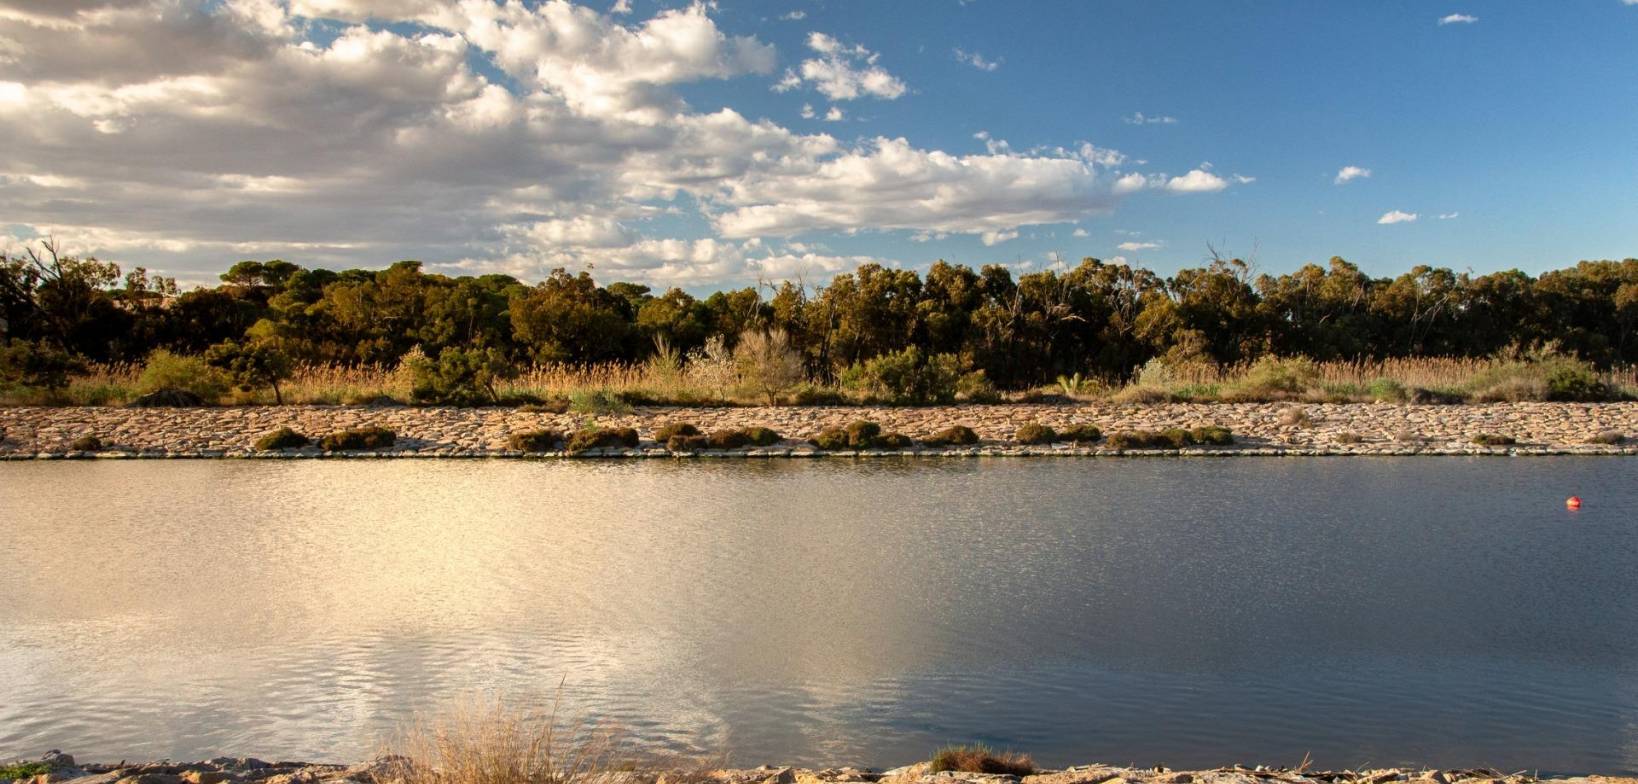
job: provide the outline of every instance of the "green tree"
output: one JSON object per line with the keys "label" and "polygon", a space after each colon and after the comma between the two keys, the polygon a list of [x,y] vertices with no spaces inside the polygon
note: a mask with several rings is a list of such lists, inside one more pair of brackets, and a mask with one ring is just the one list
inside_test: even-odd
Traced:
{"label": "green tree", "polygon": [[269,339],[253,340],[225,341],[211,346],[205,353],[205,359],[209,364],[222,370],[233,385],[246,392],[262,386],[271,387],[277,404],[283,405],[280,382],[292,377],[293,364],[289,356],[279,348],[275,341]]}

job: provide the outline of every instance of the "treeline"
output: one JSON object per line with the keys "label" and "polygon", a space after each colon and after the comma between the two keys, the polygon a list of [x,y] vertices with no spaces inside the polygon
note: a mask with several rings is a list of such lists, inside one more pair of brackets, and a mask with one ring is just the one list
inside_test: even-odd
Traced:
{"label": "treeline", "polygon": [[[1087,259],[1073,269],[1015,275],[1003,266],[972,269],[939,261],[923,274],[868,264],[816,288],[787,283],[717,292],[704,297],[628,283],[597,284],[588,274],[558,270],[534,285],[503,275],[456,277],[426,273],[418,261],[402,261],[382,270],[314,270],[283,261],[242,261],[223,274],[221,285],[179,293],[172,281],[90,259],[60,257],[48,246],[17,256],[0,256],[0,330],[11,370],[56,359],[97,362],[137,361],[160,349],[184,355],[252,345],[278,361],[393,365],[417,346],[424,357],[481,355],[489,364],[638,362],[664,350],[686,355],[716,339],[730,347],[748,333],[780,331],[810,379],[830,383],[869,359],[914,348],[921,357],[948,356],[1002,388],[1023,388],[1074,372],[1115,381],[1128,378],[1147,361],[1237,363],[1268,355],[1336,359],[1378,359],[1413,356],[1488,356],[1511,347],[1551,345],[1601,366],[1638,361],[1638,259],[1586,262],[1533,277],[1515,270],[1477,276],[1422,265],[1394,278],[1372,278],[1339,257],[1283,275],[1257,275],[1239,260],[1219,261],[1164,277],[1145,269]],[[235,353],[224,362],[274,361]]]}

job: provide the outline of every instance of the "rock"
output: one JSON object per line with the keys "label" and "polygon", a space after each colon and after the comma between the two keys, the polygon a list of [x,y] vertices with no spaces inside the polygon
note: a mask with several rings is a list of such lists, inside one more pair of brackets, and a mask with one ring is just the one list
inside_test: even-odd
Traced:
{"label": "rock", "polygon": [[115,784],[182,784],[181,778],[173,773],[142,772],[120,778],[116,780]]}
{"label": "rock", "polygon": [[74,757],[63,753],[57,750],[53,750],[42,756],[41,761],[54,768],[72,768],[76,767]]}
{"label": "rock", "polygon": [[218,770],[189,770],[181,774],[182,780],[188,784],[220,784],[236,779],[234,775],[226,771]]}

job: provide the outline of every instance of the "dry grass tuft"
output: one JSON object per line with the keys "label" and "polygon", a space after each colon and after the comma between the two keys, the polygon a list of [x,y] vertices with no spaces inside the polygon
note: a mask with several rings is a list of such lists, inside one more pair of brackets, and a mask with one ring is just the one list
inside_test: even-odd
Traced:
{"label": "dry grass tuft", "polygon": [[981,744],[947,746],[937,751],[930,760],[929,772],[960,772],[1002,774],[1021,776],[1033,774],[1037,769],[1031,756],[1019,752],[994,750]]}
{"label": "dry grass tuft", "polygon": [[609,784],[621,778],[614,756],[617,746],[613,734],[581,722],[565,723],[559,721],[557,701],[546,711],[521,709],[498,700],[466,702],[450,712],[418,720],[402,733],[384,759],[395,762],[394,769],[382,777],[406,784]]}

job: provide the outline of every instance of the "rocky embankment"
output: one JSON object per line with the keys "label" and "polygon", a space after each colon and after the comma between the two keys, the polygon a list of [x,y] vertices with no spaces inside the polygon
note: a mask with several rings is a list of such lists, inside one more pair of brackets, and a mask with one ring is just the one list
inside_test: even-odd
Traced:
{"label": "rocky embankment", "polygon": [[[1510,403],[1479,405],[1319,404],[1191,404],[1133,405],[1064,403],[1060,404],[959,405],[918,408],[826,407],[639,408],[617,415],[556,414],[507,408],[312,406],[191,408],[0,407],[0,459],[79,457],[325,457],[317,447],[258,453],[252,446],[261,435],[285,426],[312,437],[350,428],[379,425],[397,433],[397,442],[389,449],[335,455],[414,457],[522,457],[507,445],[512,433],[546,428],[572,431],[589,425],[636,428],[644,440],[636,447],[591,450],[586,456],[663,457],[672,454],[652,440],[655,430],[666,423],[689,422],[706,431],[753,426],[771,427],[786,438],[775,446],[696,453],[705,456],[743,455],[760,457],[879,454],[1035,455],[1176,454],[1179,450],[1114,450],[1105,443],[1022,445],[1013,440],[1019,426],[1035,421],[1057,428],[1093,423],[1107,433],[1219,424],[1234,431],[1234,446],[1187,448],[1180,453],[1205,455],[1638,454],[1638,403]],[[955,424],[971,427],[983,441],[974,446],[821,452],[805,441],[821,429],[864,419],[919,440]],[[74,448],[75,440],[94,435],[102,447],[94,452]],[[1505,436],[1516,443],[1485,446],[1474,442],[1481,435]]]}
{"label": "rocky embankment", "polygon": [[[1196,771],[1090,765],[1042,771],[1026,776],[954,772],[929,772],[926,763],[885,771],[851,767],[818,769],[768,766],[748,769],[694,769],[616,770],[586,773],[565,784],[1392,784],[1531,784],[1542,780],[1570,784],[1638,784],[1638,779],[1597,776],[1544,779],[1524,772],[1507,773],[1485,769],[1443,770],[1380,769],[1327,772],[1299,769],[1236,766]],[[76,765],[72,757],[53,752],[49,771],[16,780],[16,784],[267,784],[437,784],[438,778],[417,773],[403,758],[384,757],[358,766],[285,762],[270,763],[254,759],[224,757],[196,763],[165,762]]]}

